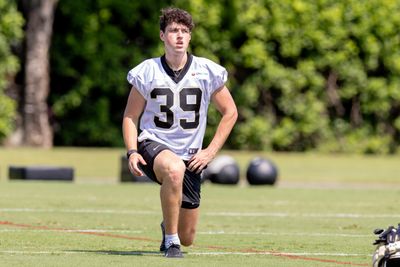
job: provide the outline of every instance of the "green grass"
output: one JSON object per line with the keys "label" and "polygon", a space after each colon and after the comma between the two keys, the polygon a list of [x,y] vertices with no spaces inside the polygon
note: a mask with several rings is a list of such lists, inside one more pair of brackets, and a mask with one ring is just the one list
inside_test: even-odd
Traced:
{"label": "green grass", "polygon": [[[157,253],[161,236],[159,226],[161,219],[159,200],[159,186],[152,183],[118,183],[120,158],[124,149],[85,149],[59,148],[51,150],[19,149],[4,149],[0,150],[1,183],[0,188],[0,266],[251,266],[287,266],[291,267],[310,266],[370,266],[374,240],[373,229],[397,224],[400,220],[397,210],[400,188],[397,184],[400,177],[399,156],[372,157],[335,155],[266,153],[261,155],[270,157],[278,166],[280,173],[278,186],[248,186],[244,180],[238,186],[224,186],[204,183],[202,193],[201,214],[195,246],[184,248],[185,258],[181,260],[167,260]],[[32,164],[73,166],[77,172],[75,182],[7,181],[7,171],[8,165],[28,165]],[[236,152],[225,152],[235,157],[241,166],[242,174],[254,153]]]}
{"label": "green grass", "polygon": [[74,168],[75,172],[76,182],[85,182],[98,181],[117,182],[119,177],[121,157],[124,155],[124,149],[114,148],[63,148],[45,149],[23,148],[0,148],[0,180],[8,180],[8,166],[29,166],[33,165],[50,166],[69,166]]}
{"label": "green grass", "polygon": [[[245,264],[252,266],[342,266],[346,262],[369,265],[373,248],[371,244],[374,238],[371,231],[377,227],[385,227],[400,221],[397,211],[400,188],[377,189],[311,188],[221,186],[205,183],[203,189],[203,199],[197,239],[193,247],[185,248],[185,259],[176,261],[167,260],[157,253],[160,237],[160,210],[158,200],[158,185],[151,184],[77,184],[54,182],[10,182],[0,184],[0,215],[1,221],[0,262],[6,266],[103,266],[109,265],[120,266],[238,266]],[[300,258],[289,258],[277,253],[290,253]],[[336,262],[322,262],[329,259]],[[99,235],[88,234],[85,230]]]}
{"label": "green grass", "polygon": [[[250,160],[257,155],[270,158],[278,167],[281,182],[308,183],[312,182],[339,183],[376,183],[395,184],[400,181],[400,156],[372,156],[354,155],[303,153],[283,153],[232,151],[223,151],[219,154],[229,154],[236,159],[240,167],[243,179],[245,179],[245,172]],[[96,181],[111,182],[115,183],[119,181],[120,166],[121,158],[125,152],[123,148],[63,148],[45,149],[23,148],[14,149],[0,147],[0,180],[8,181],[8,167],[12,165],[23,165],[70,166],[75,169],[76,183]]]}

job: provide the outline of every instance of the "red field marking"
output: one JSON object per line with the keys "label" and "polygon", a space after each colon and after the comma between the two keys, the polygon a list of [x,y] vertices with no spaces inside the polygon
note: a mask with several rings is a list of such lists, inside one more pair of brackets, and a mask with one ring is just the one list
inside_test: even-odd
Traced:
{"label": "red field marking", "polygon": [[[198,247],[202,247],[208,249],[216,249],[232,251],[246,253],[250,252],[257,253],[267,253],[273,256],[291,259],[294,260],[299,260],[319,262],[332,263],[338,265],[363,266],[370,266],[369,264],[357,263],[325,259],[290,254],[274,251],[268,250],[246,249],[233,249],[225,247],[219,246],[195,246]],[[45,226],[36,226],[27,224],[23,224],[15,223],[7,221],[0,221],[0,225],[6,225],[15,227],[44,230],[65,232],[66,231],[74,231],[71,233],[76,233],[90,235],[106,237],[118,238],[123,239],[145,241],[158,242],[160,241],[148,238],[127,236],[128,235],[122,235],[103,233],[87,231],[75,231],[74,229],[60,228],[56,228]]]}
{"label": "red field marking", "polygon": [[[349,262],[345,262],[334,260],[325,259],[310,257],[295,255],[284,253],[273,251],[267,251],[272,254],[271,255],[293,259],[297,259],[301,260],[312,261],[322,262],[338,264],[343,265],[362,266],[371,266],[368,264],[355,263]],[[251,249],[247,251],[250,252],[263,252],[258,250],[252,249]]]}
{"label": "red field marking", "polygon": [[5,221],[0,221],[0,225],[7,225],[17,227],[35,229],[64,232],[69,231],[73,231],[73,233],[77,233],[82,234],[99,236],[126,239],[132,240],[149,241],[157,241],[152,239],[139,237],[134,237],[123,235],[112,234],[106,233],[102,233],[91,231],[76,231],[72,229],[62,228],[55,228],[44,226],[37,226],[25,224],[19,224],[11,222]]}
{"label": "red field marking", "polygon": [[[346,262],[334,260],[325,259],[317,258],[291,254],[280,252],[269,250],[246,249],[245,249],[238,249],[234,251],[240,252],[247,253],[245,252],[262,253],[267,253],[273,256],[281,257],[286,258],[300,260],[312,261],[321,262],[332,263],[340,265],[362,266],[370,266],[369,264],[359,263]],[[217,246],[207,246],[206,248],[211,249],[232,250],[230,249],[225,247]]]}

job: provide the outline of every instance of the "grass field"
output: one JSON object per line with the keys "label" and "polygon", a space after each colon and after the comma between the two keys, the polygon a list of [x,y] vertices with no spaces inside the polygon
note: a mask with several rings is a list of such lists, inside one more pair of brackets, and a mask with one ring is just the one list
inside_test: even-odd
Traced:
{"label": "grass field", "polygon": [[[400,193],[400,157],[373,157],[307,154],[265,154],[274,160],[280,171],[279,183],[275,187],[261,186],[248,186],[244,180],[238,186],[224,186],[207,183],[203,184],[201,212],[197,238],[194,247],[184,248],[185,258],[177,260],[165,259],[158,251],[161,235],[159,227],[161,217],[157,185],[150,183],[118,183],[119,161],[123,149],[80,149],[66,148],[50,150],[18,149],[0,149],[0,266],[244,266],[370,266],[374,237],[373,228],[395,225],[400,222],[400,215],[397,210]],[[73,166],[77,172],[75,182],[45,182],[7,181],[7,169],[9,165],[66,165]],[[240,152],[227,152],[237,159],[243,172],[248,160],[257,154]]]}

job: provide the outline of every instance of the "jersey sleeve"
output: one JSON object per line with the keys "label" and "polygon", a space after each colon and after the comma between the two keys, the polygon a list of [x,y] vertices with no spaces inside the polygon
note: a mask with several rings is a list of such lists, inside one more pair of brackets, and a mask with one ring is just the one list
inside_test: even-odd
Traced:
{"label": "jersey sleeve", "polygon": [[218,89],[222,87],[227,81],[228,77],[228,74],[225,68],[211,61],[210,60],[208,64],[210,79],[210,91],[211,95]]}
{"label": "jersey sleeve", "polygon": [[140,94],[145,98],[147,98],[147,94],[148,90],[147,89],[152,80],[151,76],[154,76],[154,72],[150,60],[146,60],[135,67],[128,72],[127,77],[128,82],[139,91]]}

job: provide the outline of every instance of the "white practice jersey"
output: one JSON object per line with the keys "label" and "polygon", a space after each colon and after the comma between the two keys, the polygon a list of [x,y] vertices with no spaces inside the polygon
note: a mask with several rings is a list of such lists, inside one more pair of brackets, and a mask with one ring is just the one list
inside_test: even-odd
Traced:
{"label": "white practice jersey", "polygon": [[165,57],[154,58],[146,60],[128,72],[127,80],[130,84],[139,91],[146,101],[146,105],[140,121],[140,134],[137,140],[141,141],[148,139],[156,141],[166,145],[184,160],[188,160],[201,149],[207,123],[207,114],[208,108],[212,94],[226,83],[227,79],[227,72],[225,68],[205,58],[198,57],[188,54],[188,61],[180,74],[176,77],[165,61]]}

